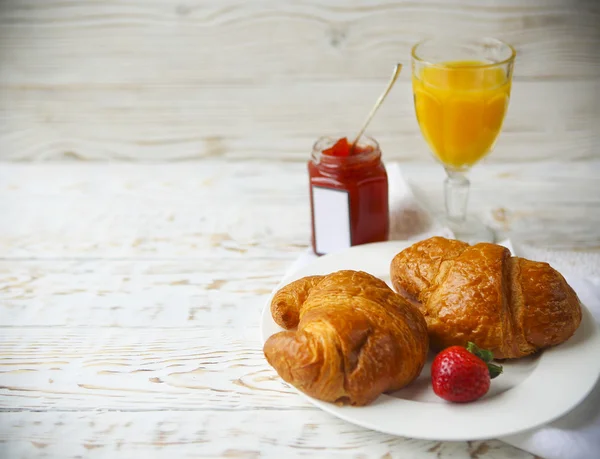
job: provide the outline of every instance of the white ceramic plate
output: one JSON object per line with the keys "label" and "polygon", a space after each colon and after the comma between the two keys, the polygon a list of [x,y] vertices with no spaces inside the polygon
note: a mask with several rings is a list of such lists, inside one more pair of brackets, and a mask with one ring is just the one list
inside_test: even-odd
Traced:
{"label": "white ceramic plate", "polygon": [[[391,394],[382,395],[373,403],[364,407],[339,406],[318,400],[297,391],[319,408],[351,423],[370,429],[394,435],[431,440],[449,441],[490,439],[513,434],[534,428],[555,420],[581,402],[594,386],[600,373],[600,332],[588,310],[584,306],[582,323],[573,337],[559,346],[549,349],[534,357],[504,362],[504,373],[492,381],[491,391],[478,401],[466,404],[454,404],[443,401],[434,394],[430,382],[431,355],[419,378],[406,388]],[[372,274],[390,283],[389,266],[394,255],[411,244],[404,241],[387,242],[357,246],[339,253],[321,257],[283,280],[279,287],[307,275],[326,274],[342,269],[361,270]],[[270,312],[271,295],[263,311],[261,331],[263,342],[271,335],[282,330],[272,319]]]}

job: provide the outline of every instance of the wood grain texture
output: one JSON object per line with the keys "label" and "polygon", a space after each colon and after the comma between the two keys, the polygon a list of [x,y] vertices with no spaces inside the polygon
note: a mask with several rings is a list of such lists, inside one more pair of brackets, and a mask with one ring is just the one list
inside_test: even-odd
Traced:
{"label": "wood grain texture", "polygon": [[55,260],[37,261],[0,260],[0,325],[5,326],[71,326],[189,328],[241,329],[256,325],[268,295],[279,282],[291,262],[285,259],[247,259],[224,258],[218,261],[213,259],[157,261],[81,260],[59,261]]}
{"label": "wood grain texture", "polygon": [[519,51],[518,78],[586,78],[598,76],[600,59],[595,51],[598,38],[597,20],[600,14],[594,1],[542,0],[509,0],[444,2],[432,0],[417,2],[411,0],[383,2],[373,0],[313,2],[278,0],[240,2],[236,0],[188,0],[177,2],[158,0],[143,2],[133,1],[80,2],[76,1],[5,0],[1,9],[3,80],[11,84],[195,84],[207,82],[252,82],[275,81],[285,78],[299,79],[382,78],[397,60],[408,60],[410,48],[419,39],[444,33],[450,35],[466,31],[474,35],[496,36],[513,44]]}
{"label": "wood grain texture", "polygon": [[[149,161],[212,158],[302,161],[309,155],[313,144],[320,135],[352,135],[361,126],[365,116],[386,83],[382,80],[371,82],[289,82],[240,86],[217,84],[199,86],[119,88],[64,87],[7,89],[0,102],[0,157],[9,160],[130,160]],[[552,82],[516,82],[504,126],[495,150],[488,158],[492,163],[585,160],[600,157],[597,128],[600,124],[600,81]],[[397,85],[374,120],[367,134],[376,138],[389,158],[407,161],[424,161],[431,156],[417,126],[410,83],[402,82]]]}
{"label": "wood grain texture", "polygon": [[243,330],[220,330],[208,323],[194,329],[181,329],[171,330],[162,328],[120,329],[112,327],[42,328],[29,328],[12,327],[3,329],[0,345],[0,384],[1,388],[0,409],[77,411],[82,410],[146,410],[150,407],[159,410],[199,410],[278,409],[283,410],[309,407],[308,403],[288,387],[267,364],[262,352],[257,318]]}
{"label": "wood grain texture", "polygon": [[244,459],[310,457],[377,459],[399,458],[406,459],[435,458],[472,459],[533,459],[531,455],[498,441],[474,442],[431,442],[394,437],[366,430],[346,423],[318,410],[291,410],[284,413],[270,410],[229,412],[213,411],[191,412],[86,412],[2,413],[4,428],[0,430],[0,456],[15,459],[46,456],[66,459],[108,457],[172,457],[195,458],[218,457]]}
{"label": "wood grain texture", "polygon": [[[15,259],[87,258],[160,260],[165,259],[249,260],[256,259],[291,261],[307,247],[310,235],[307,174],[304,164],[251,161],[232,163],[214,160],[195,164],[148,165],[130,164],[109,165],[79,164],[27,165],[3,164],[0,170],[0,257]],[[508,236],[532,245],[557,249],[600,249],[600,197],[597,192],[600,174],[600,161],[572,163],[567,166],[553,162],[533,164],[481,164],[472,171],[470,209],[490,223],[498,232],[499,238]],[[402,163],[402,171],[419,199],[437,215],[443,210],[443,169],[432,161],[428,163]]]}
{"label": "wood grain texture", "polygon": [[[122,456],[175,454],[185,457],[315,457],[322,453],[330,457],[532,457],[500,442],[466,443],[437,443],[390,437],[356,428],[317,411],[279,379],[263,358],[257,324],[264,303],[290,262],[308,245],[308,221],[305,165],[291,162],[207,160],[201,163],[178,163],[167,165],[113,164],[0,164],[0,360],[0,449],[14,457]],[[573,248],[599,247],[597,179],[600,163],[591,161],[562,167],[552,161],[535,164],[484,164],[474,170],[473,209],[491,217],[503,231],[542,246]],[[403,171],[420,199],[439,211],[441,203],[442,168],[432,162],[403,164]]]}
{"label": "wood grain texture", "polygon": [[[512,42],[518,50],[513,98],[494,161],[584,160],[598,156],[600,105],[599,11],[595,2],[563,0],[424,2],[403,1],[382,3],[373,0],[317,2],[274,1],[258,2],[218,1],[114,1],[100,2],[9,0],[0,3],[0,160],[177,160],[209,157],[303,159],[315,139],[322,134],[357,130],[398,60],[408,64],[410,46],[423,37],[466,30],[474,34],[494,35]],[[373,123],[371,134],[381,141],[389,157],[415,161],[429,154],[416,125],[407,66],[389,101]]]}
{"label": "wood grain texture", "polygon": [[[263,304],[293,259],[308,246],[309,220],[305,162],[314,139],[323,134],[355,131],[381,90],[395,62],[407,63],[411,44],[424,37],[466,30],[505,39],[518,48],[513,97],[496,151],[472,172],[471,209],[488,221],[500,234],[541,247],[600,251],[600,129],[600,28],[600,10],[595,0],[421,1],[308,1],[168,0],[82,2],[74,0],[4,0],[0,2],[0,290],[0,457],[220,457],[247,458],[268,457],[533,459],[532,455],[500,442],[427,442],[387,436],[348,424],[315,409],[278,378],[262,357],[258,323]],[[382,144],[386,161],[398,160],[417,197],[437,214],[441,213],[443,170],[430,158],[414,117],[409,74],[406,70],[369,132]],[[125,164],[121,162],[174,162],[168,165]],[[10,164],[5,161],[48,161],[44,164]]]}

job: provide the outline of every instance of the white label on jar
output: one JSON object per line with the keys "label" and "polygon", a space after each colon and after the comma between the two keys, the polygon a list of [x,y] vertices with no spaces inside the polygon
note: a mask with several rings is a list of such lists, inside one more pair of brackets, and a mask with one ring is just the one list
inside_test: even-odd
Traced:
{"label": "white label on jar", "polygon": [[349,195],[348,191],[314,186],[312,188],[313,201],[314,229],[316,252],[320,254],[326,254],[351,247],[350,211],[349,202]]}

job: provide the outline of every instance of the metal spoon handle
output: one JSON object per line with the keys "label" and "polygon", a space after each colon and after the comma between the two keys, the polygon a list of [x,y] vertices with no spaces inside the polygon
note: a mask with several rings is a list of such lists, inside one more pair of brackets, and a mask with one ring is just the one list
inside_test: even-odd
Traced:
{"label": "metal spoon handle", "polygon": [[363,134],[377,111],[383,102],[395,83],[399,76],[402,68],[402,64],[396,64],[393,74],[391,78],[385,91],[381,94],[379,98],[371,110],[361,130],[352,143],[352,149],[355,146]]}

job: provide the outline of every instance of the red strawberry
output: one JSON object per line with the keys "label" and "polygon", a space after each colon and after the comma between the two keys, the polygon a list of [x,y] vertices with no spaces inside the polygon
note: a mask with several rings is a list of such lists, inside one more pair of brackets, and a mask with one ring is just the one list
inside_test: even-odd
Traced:
{"label": "red strawberry", "polygon": [[502,371],[502,367],[491,363],[493,356],[490,351],[480,349],[473,343],[469,342],[467,348],[460,346],[452,346],[440,352],[435,358],[432,364],[431,371],[433,390],[439,397],[452,402],[469,402],[480,398],[488,392],[490,385],[490,379],[499,375]]}

